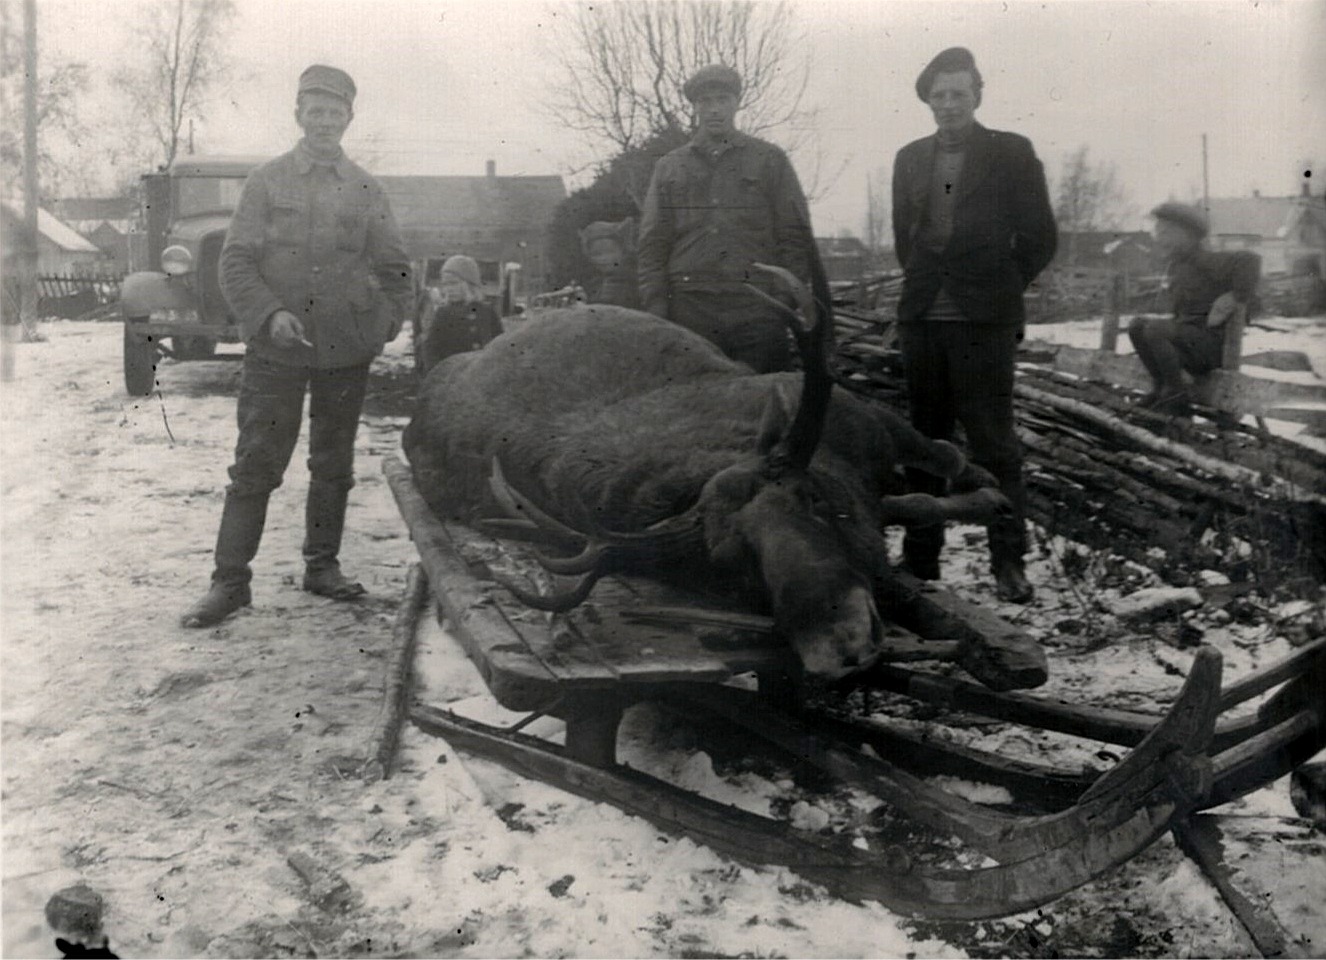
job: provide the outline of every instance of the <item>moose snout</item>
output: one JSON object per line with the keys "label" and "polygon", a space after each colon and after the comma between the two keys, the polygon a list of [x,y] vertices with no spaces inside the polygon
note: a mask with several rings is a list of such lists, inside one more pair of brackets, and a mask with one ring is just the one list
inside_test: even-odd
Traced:
{"label": "moose snout", "polygon": [[872,666],[880,655],[879,639],[883,629],[870,591],[860,586],[851,588],[823,621],[809,624],[794,633],[792,643],[806,675],[827,681],[835,681]]}

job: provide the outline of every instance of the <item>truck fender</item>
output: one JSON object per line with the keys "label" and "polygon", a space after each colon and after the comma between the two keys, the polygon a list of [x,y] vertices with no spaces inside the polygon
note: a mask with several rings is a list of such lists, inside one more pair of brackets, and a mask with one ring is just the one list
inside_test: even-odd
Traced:
{"label": "truck fender", "polygon": [[191,291],[184,285],[183,278],[173,278],[162,272],[140,271],[125,276],[121,286],[120,303],[124,318],[150,316],[154,311],[169,310],[188,310],[194,307]]}

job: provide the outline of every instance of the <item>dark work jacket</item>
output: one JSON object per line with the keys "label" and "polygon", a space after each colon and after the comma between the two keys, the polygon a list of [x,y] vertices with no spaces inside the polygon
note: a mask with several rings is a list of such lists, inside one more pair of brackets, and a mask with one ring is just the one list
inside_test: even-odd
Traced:
{"label": "dark work jacket", "polygon": [[959,179],[952,234],[942,251],[929,250],[918,241],[928,202],[937,139],[933,135],[911,142],[896,154],[892,185],[893,223],[896,254],[906,273],[898,313],[900,322],[920,322],[943,287],[971,322],[1016,325],[1024,323],[1023,291],[1055,255],[1057,232],[1043,169],[1029,140],[1011,132],[989,130],[976,123],[969,139]]}
{"label": "dark work jacket", "polygon": [[1261,257],[1247,250],[1231,251],[1212,251],[1198,248],[1189,255],[1170,263],[1167,273],[1168,286],[1176,320],[1205,326],[1208,315],[1215,300],[1226,292],[1232,293],[1237,301],[1243,304],[1253,303],[1260,276]]}
{"label": "dark work jacket", "polygon": [[736,131],[717,152],[706,151],[698,139],[661,157],[654,169],[642,211],[638,249],[639,296],[646,310],[665,317],[669,291],[680,286],[744,290],[747,282],[773,290],[776,282],[750,267],[755,261],[783,267],[808,283],[814,242],[807,203],[791,162],[778,146]]}
{"label": "dark work jacket", "polygon": [[426,325],[422,366],[425,373],[443,359],[454,354],[480,349],[504,331],[494,309],[486,303],[476,301],[439,305]]}
{"label": "dark work jacket", "polygon": [[[412,301],[411,266],[385,192],[373,177],[343,155],[331,164],[315,161],[300,143],[295,149],[260,166],[247,178],[230,224],[220,259],[220,282],[226,300],[238,321],[249,352],[288,365],[334,368],[369,362],[398,333]],[[300,320],[310,346],[280,347],[270,340],[267,321],[279,309],[288,310]]]}

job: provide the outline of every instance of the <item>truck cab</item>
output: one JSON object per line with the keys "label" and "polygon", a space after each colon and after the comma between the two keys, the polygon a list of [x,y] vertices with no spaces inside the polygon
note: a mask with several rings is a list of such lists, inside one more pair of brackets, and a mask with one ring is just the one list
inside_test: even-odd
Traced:
{"label": "truck cab", "polygon": [[162,355],[185,361],[212,358],[218,342],[240,342],[239,329],[221,294],[218,258],[246,177],[267,158],[251,156],[214,156],[190,155],[176,159],[167,170],[143,176],[142,236],[131,252],[131,271],[122,284],[120,308],[124,323],[124,376],[127,393],[137,396],[148,395],[154,390],[156,366]]}

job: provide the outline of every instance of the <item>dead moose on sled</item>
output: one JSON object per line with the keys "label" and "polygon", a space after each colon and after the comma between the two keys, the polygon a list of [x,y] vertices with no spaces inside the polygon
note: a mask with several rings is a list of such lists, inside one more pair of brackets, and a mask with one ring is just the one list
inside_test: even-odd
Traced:
{"label": "dead moose on sled", "polygon": [[[752,375],[694,336],[647,315],[617,308],[579,307],[531,321],[477,353],[450,358],[431,373],[403,442],[412,466],[390,457],[383,466],[428,578],[416,577],[407,605],[421,606],[429,583],[447,622],[501,705],[531,716],[510,728],[495,728],[429,705],[414,705],[409,716],[424,731],[574,793],[615,805],[745,862],[781,864],[851,900],[875,900],[908,916],[975,920],[1041,905],[1128,860],[1193,811],[1222,802],[1281,776],[1326,744],[1322,699],[1326,643],[1222,690],[1220,655],[1201,648],[1184,685],[1165,717],[1074,707],[1009,692],[1045,681],[1042,651],[1011,624],[888,568],[883,525],[985,515],[1001,501],[953,448],[920,439],[903,420],[857,397],[833,393],[827,362],[828,296],[821,275],[815,297],[797,292],[804,322],[791,323],[804,362],[795,414],[785,414],[797,375]],[[868,850],[702,798],[616,762],[617,728],[627,705],[659,700],[689,715],[740,727],[774,747],[876,796],[930,831],[957,838],[997,864],[973,869],[938,868],[896,847]],[[866,685],[1133,748],[1117,766],[1093,779],[912,738],[875,724],[837,720],[796,706],[801,678],[818,675],[841,687]],[[920,779],[936,772],[999,783],[1051,812],[1031,817],[976,805]],[[901,463],[928,466],[956,481],[951,499],[895,495],[893,480]],[[908,671],[898,661],[954,661],[982,684]],[[564,746],[520,732],[542,714],[566,721]],[[1281,684],[1283,688],[1250,716],[1222,721],[1219,713]],[[561,547],[557,557],[534,551],[517,540]],[[757,693],[725,683],[754,673]],[[843,470],[842,444],[866,467]],[[577,577],[564,590],[550,573]]]}

